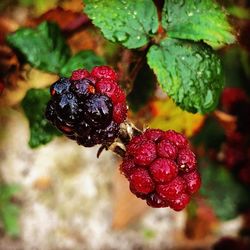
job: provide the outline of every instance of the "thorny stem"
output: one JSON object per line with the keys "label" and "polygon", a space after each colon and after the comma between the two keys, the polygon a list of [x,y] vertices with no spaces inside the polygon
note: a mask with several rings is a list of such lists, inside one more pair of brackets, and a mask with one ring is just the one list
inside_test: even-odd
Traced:
{"label": "thorny stem", "polygon": [[140,57],[136,63],[136,64],[130,74],[129,78],[132,83],[133,84],[138,74],[144,63],[145,59],[146,53],[144,53],[143,56]]}
{"label": "thorny stem", "polygon": [[[118,63],[118,67],[120,72],[120,81],[124,86],[126,90],[127,94],[129,94],[133,88],[134,83],[138,74],[145,62],[146,56],[147,53],[150,47],[151,43],[149,43],[149,44],[141,49],[140,55],[136,55],[130,51],[126,50],[123,53],[120,63]],[[132,69],[133,70],[130,70],[131,64],[135,64]]]}

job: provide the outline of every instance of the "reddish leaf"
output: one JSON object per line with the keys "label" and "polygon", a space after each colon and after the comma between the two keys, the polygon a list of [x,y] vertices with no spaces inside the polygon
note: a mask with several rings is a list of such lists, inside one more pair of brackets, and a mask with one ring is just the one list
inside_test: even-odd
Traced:
{"label": "reddish leaf", "polygon": [[102,55],[103,45],[103,41],[104,41],[100,36],[94,35],[91,34],[91,31],[85,29],[78,32],[76,32],[69,38],[67,42],[70,47],[73,54],[74,54],[82,50],[91,50],[95,52],[96,54],[101,55]]}
{"label": "reddish leaf", "polygon": [[19,26],[15,21],[9,18],[2,16],[0,16],[0,44],[4,44],[5,42],[5,38],[7,34],[16,30]]}
{"label": "reddish leaf", "polygon": [[89,20],[87,16],[83,13],[72,12],[71,10],[66,10],[60,7],[58,7],[48,11],[39,17],[32,20],[28,21],[27,25],[32,27],[36,26],[44,21],[52,21],[57,23],[62,30],[68,32],[72,31],[89,22]]}

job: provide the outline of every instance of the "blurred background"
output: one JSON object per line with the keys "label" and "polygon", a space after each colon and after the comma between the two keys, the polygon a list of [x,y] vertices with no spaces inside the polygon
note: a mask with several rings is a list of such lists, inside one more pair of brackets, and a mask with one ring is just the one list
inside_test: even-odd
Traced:
{"label": "blurred background", "polygon": [[[246,0],[223,0],[219,1],[229,13],[229,18],[237,33],[237,43],[217,50],[222,60],[226,84],[219,104],[215,111],[207,115],[187,113],[176,106],[158,86],[154,75],[144,61],[136,74],[133,69],[143,52],[130,50],[106,40],[83,12],[83,3],[79,0],[0,0],[0,193],[0,250],[36,250],[131,249],[146,249],[150,250],[169,249],[250,249],[250,104],[249,100],[250,84],[250,2]],[[199,167],[202,177],[202,188],[183,212],[176,212],[167,208],[155,209],[149,207],[130,193],[127,180],[119,173],[120,158],[109,151],[105,151],[97,158],[98,147],[85,148],[68,139],[50,127],[43,116],[44,106],[49,97],[43,91],[59,78],[59,74],[35,68],[26,62],[19,53],[11,48],[6,41],[6,37],[22,27],[35,28],[44,21],[54,21],[60,28],[60,35],[70,49],[72,55],[80,55],[83,62],[63,69],[65,74],[78,67],[90,68],[94,65],[109,64],[118,72],[122,87],[126,90],[129,107],[129,119],[140,128],[148,127],[165,129],[173,129],[187,135],[198,157]],[[160,6],[163,1],[154,1]],[[68,53],[66,49],[59,53]]]}

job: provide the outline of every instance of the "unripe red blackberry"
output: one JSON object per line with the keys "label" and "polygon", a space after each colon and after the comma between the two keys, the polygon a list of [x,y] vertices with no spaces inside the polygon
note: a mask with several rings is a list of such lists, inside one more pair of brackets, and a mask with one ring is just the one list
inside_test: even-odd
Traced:
{"label": "unripe red blackberry", "polygon": [[160,183],[164,183],[168,182],[172,180],[177,176],[178,172],[178,168],[174,161],[171,160],[166,158],[157,158],[150,166],[150,170],[151,174],[156,182]]}
{"label": "unripe red blackberry", "polygon": [[127,114],[127,110],[125,94],[116,81],[117,79],[116,74],[109,66],[100,66],[93,68],[91,73],[84,69],[80,69],[73,72],[71,78],[61,78],[50,87],[51,99],[48,104],[45,115],[48,120],[67,136],[71,139],[75,140],[81,145],[88,147],[98,144],[107,144],[113,142],[118,135],[119,131],[119,126],[126,118]]}
{"label": "unripe red blackberry", "polygon": [[130,190],[138,197],[145,200],[149,206],[156,207],[169,207],[177,211],[184,209],[190,200],[190,196],[199,190],[201,182],[200,176],[196,168],[196,159],[194,154],[189,147],[188,141],[185,136],[172,130],[164,131],[157,129],[148,129],[141,134],[133,137],[126,147],[126,153],[119,170],[126,176],[130,184]]}
{"label": "unripe red blackberry", "polygon": [[242,89],[238,87],[225,87],[221,95],[221,103],[222,107],[225,111],[230,113],[234,110],[234,106],[238,104],[236,103],[242,102],[246,102],[247,100],[248,99],[246,94],[243,89]]}
{"label": "unripe red blackberry", "polygon": [[147,194],[151,193],[154,189],[154,183],[147,170],[143,168],[138,168],[133,171],[133,172],[129,177],[130,183],[130,187],[133,192],[140,194]]}
{"label": "unripe red blackberry", "polygon": [[156,191],[164,200],[169,201],[176,199],[181,195],[179,194],[185,193],[187,189],[185,180],[179,176],[178,176],[175,178],[170,182],[163,184],[157,185],[156,190]]}

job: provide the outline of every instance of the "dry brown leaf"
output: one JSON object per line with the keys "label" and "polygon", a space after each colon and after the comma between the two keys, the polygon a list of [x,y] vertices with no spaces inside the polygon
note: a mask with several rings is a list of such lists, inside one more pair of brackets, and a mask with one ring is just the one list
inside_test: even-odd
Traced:
{"label": "dry brown leaf", "polygon": [[26,93],[28,89],[33,88],[41,88],[46,87],[50,85],[58,79],[58,75],[56,75],[44,72],[31,67],[30,65],[26,64],[26,66],[25,64],[21,73],[22,77],[18,79],[16,88],[12,89],[4,89],[0,99],[0,106],[12,106],[17,104],[22,100]]}
{"label": "dry brown leaf", "polygon": [[0,16],[0,44],[4,44],[5,43],[5,39],[6,35],[17,30],[19,28],[19,24],[15,22],[15,21],[10,18],[4,16]]}
{"label": "dry brown leaf", "polygon": [[98,42],[95,36],[88,30],[83,30],[81,31],[76,33],[67,40],[69,41],[67,41],[73,53],[74,54],[82,50],[92,50],[96,52],[98,46]]}
{"label": "dry brown leaf", "polygon": [[34,181],[33,186],[35,188],[41,191],[44,191],[50,188],[51,188],[52,184],[52,181],[50,177],[48,176],[43,176],[41,177],[40,177]]}
{"label": "dry brown leaf", "polygon": [[80,11],[84,10],[83,9],[83,1],[81,0],[63,0],[65,1],[61,1],[63,2],[58,4],[65,9],[66,9],[77,12]]}
{"label": "dry brown leaf", "polygon": [[14,87],[16,86],[19,75],[19,71],[20,65],[16,55],[11,48],[5,45],[0,45],[0,77],[5,87]]}
{"label": "dry brown leaf", "polygon": [[48,11],[39,17],[34,19],[30,20],[27,21],[27,26],[35,27],[39,24],[44,21],[49,21],[56,22],[62,30],[67,32],[72,31],[89,22],[89,18],[81,11],[82,12],[74,12],[70,10],[66,10],[60,7],[58,7]]}
{"label": "dry brown leaf", "polygon": [[193,239],[203,239],[210,235],[213,230],[217,225],[218,224],[218,220],[214,214],[211,208],[204,206],[200,206],[197,213],[197,216],[193,218],[193,217],[187,220],[186,229],[186,234],[188,238]]}
{"label": "dry brown leaf", "polygon": [[130,192],[128,182],[124,176],[120,174],[119,170],[117,170],[114,177],[114,185],[113,183],[114,189],[114,203],[112,227],[115,229],[120,229],[124,228],[131,223],[135,222],[138,218],[144,214],[149,208],[143,200],[139,199],[134,195]]}

